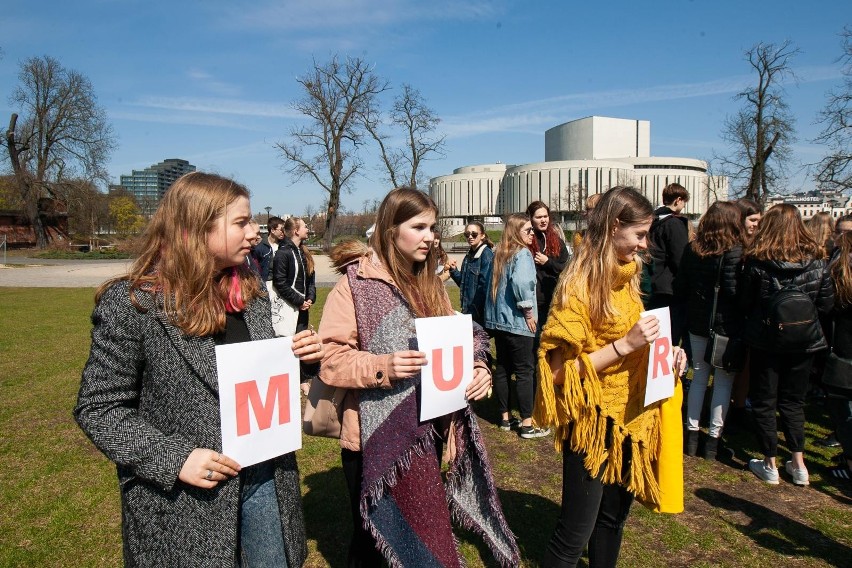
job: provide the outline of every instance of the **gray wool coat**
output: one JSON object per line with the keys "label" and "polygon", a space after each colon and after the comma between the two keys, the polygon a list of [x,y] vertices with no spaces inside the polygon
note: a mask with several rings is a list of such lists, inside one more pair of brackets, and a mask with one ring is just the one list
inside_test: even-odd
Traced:
{"label": "gray wool coat", "polygon": [[[137,292],[137,299],[148,312],[144,313],[131,304],[128,282],[118,282],[104,292],[93,313],[92,347],[89,359],[84,369],[74,418],[93,442],[117,467],[122,506],[124,557],[126,566],[235,566],[239,524],[240,476],[218,484],[213,490],[188,486],[178,479],[180,469],[192,450],[200,447],[221,451],[220,416],[214,340],[210,337],[186,337],[155,308],[153,296]],[[304,521],[297,464],[293,452],[274,459],[276,491],[289,567],[301,567],[307,554]],[[244,318],[252,340],[273,338],[268,299],[260,298],[245,309]]]}

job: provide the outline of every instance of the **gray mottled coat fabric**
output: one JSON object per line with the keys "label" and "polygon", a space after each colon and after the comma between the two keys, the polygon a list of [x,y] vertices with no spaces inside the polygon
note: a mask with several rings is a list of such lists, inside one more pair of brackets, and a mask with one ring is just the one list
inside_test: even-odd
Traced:
{"label": "gray mottled coat fabric", "polygon": [[[235,566],[236,560],[240,495],[240,476],[209,490],[189,486],[178,480],[179,471],[192,450],[199,447],[221,451],[220,416],[214,340],[210,337],[187,337],[154,308],[154,297],[139,292],[136,297],[148,313],[143,313],[131,304],[128,282],[119,282],[110,287],[102,296],[92,315],[93,324],[91,353],[82,375],[78,402],[74,412],[77,422],[100,450],[117,465],[122,507],[124,556],[126,566]],[[303,565],[307,552],[298,471],[294,453],[275,458],[275,483],[288,562],[290,567]],[[245,320],[252,341],[273,337],[268,300],[260,298],[245,309]]]}

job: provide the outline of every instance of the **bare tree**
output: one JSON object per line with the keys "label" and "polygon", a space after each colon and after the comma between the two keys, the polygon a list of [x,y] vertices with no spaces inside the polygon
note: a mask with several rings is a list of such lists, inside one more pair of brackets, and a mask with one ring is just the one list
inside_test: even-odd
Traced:
{"label": "bare tree", "polygon": [[99,106],[91,83],[87,77],[76,71],[64,68],[56,59],[47,56],[30,58],[21,64],[19,74],[20,83],[10,98],[10,103],[21,111],[22,119],[19,127],[17,113],[12,113],[5,139],[9,159],[28,218],[34,228],[38,247],[47,245],[47,236],[39,215],[39,198],[49,197],[65,202],[63,189],[66,179],[81,178],[89,180],[106,179],[105,165],[115,143],[111,127],[107,122],[104,110]]}
{"label": "bare tree", "polygon": [[423,161],[444,155],[445,136],[438,134],[437,130],[440,120],[427,105],[420,92],[409,84],[403,84],[401,94],[394,99],[387,121],[394,131],[400,131],[402,142],[398,147],[389,147],[388,143],[393,137],[382,129],[384,120],[378,111],[362,116],[365,126],[379,146],[382,164],[392,187],[403,185],[415,188],[423,181],[420,166]]}
{"label": "bare tree", "polygon": [[828,150],[827,154],[816,166],[815,178],[822,188],[844,190],[852,188],[852,26],[846,26],[841,34],[843,49],[843,53],[839,59],[843,66],[843,82],[839,89],[828,92],[826,105],[819,115],[819,122],[823,124],[823,129],[814,142],[825,144]]}
{"label": "bare tree", "polygon": [[291,129],[291,142],[276,144],[287,164],[287,170],[296,181],[305,176],[312,178],[326,191],[328,200],[323,241],[325,249],[329,249],[333,241],[335,224],[339,212],[341,191],[349,190],[352,179],[359,171],[363,164],[358,152],[363,143],[364,125],[361,116],[372,115],[377,95],[387,89],[387,84],[375,75],[371,66],[359,58],[347,58],[345,62],[336,57],[324,65],[314,62],[312,70],[298,80],[306,95],[294,104],[294,108],[310,119],[309,125]]}
{"label": "bare tree", "polygon": [[779,45],[759,42],[745,53],[747,60],[757,76],[757,84],[746,88],[735,96],[745,102],[737,114],[726,119],[722,135],[731,147],[731,154],[717,157],[721,167],[725,173],[742,184],[747,197],[763,202],[770,191],[784,175],[786,164],[790,157],[790,145],[794,140],[794,121],[788,110],[782,83],[784,79],[792,75],[790,59],[800,52],[789,40]]}

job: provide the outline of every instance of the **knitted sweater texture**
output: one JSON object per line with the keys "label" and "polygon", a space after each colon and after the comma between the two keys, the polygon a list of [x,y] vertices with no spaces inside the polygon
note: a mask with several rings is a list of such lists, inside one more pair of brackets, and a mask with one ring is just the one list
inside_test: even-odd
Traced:
{"label": "knitted sweater texture", "polygon": [[[586,301],[574,291],[565,306],[553,306],[542,333],[538,356],[539,382],[534,417],[538,424],[556,429],[555,444],[559,452],[567,442],[571,450],[586,453],[584,465],[593,478],[601,472],[603,483],[623,485],[645,503],[659,504],[660,492],[653,468],[660,452],[660,402],[644,407],[644,396],[649,348],[640,349],[620,359],[610,366],[597,373],[588,355],[624,336],[639,319],[642,308],[641,299],[631,290],[630,282],[638,270],[635,262],[619,266],[619,274],[611,293],[611,302],[617,317],[593,327]],[[564,385],[554,385],[547,353],[560,349],[564,360]],[[578,371],[574,363],[579,359],[582,371]]]}

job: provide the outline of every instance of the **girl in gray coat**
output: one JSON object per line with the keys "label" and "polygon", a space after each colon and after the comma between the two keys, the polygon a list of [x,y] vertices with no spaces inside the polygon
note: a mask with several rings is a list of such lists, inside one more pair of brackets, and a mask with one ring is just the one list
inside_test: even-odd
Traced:
{"label": "girl in gray coat", "polygon": [[[83,372],[75,417],[83,430],[117,467],[121,495],[124,559],[126,566],[301,566],[307,554],[297,465],[293,452],[244,469],[222,451],[215,345],[273,338],[269,302],[261,283],[244,262],[255,234],[247,188],[219,176],[196,172],[181,177],[170,188],[146,230],[141,254],[127,275],[105,283],[97,293],[93,322],[91,354]],[[323,351],[317,335],[307,331],[294,336],[293,351],[304,362],[320,360]]]}

